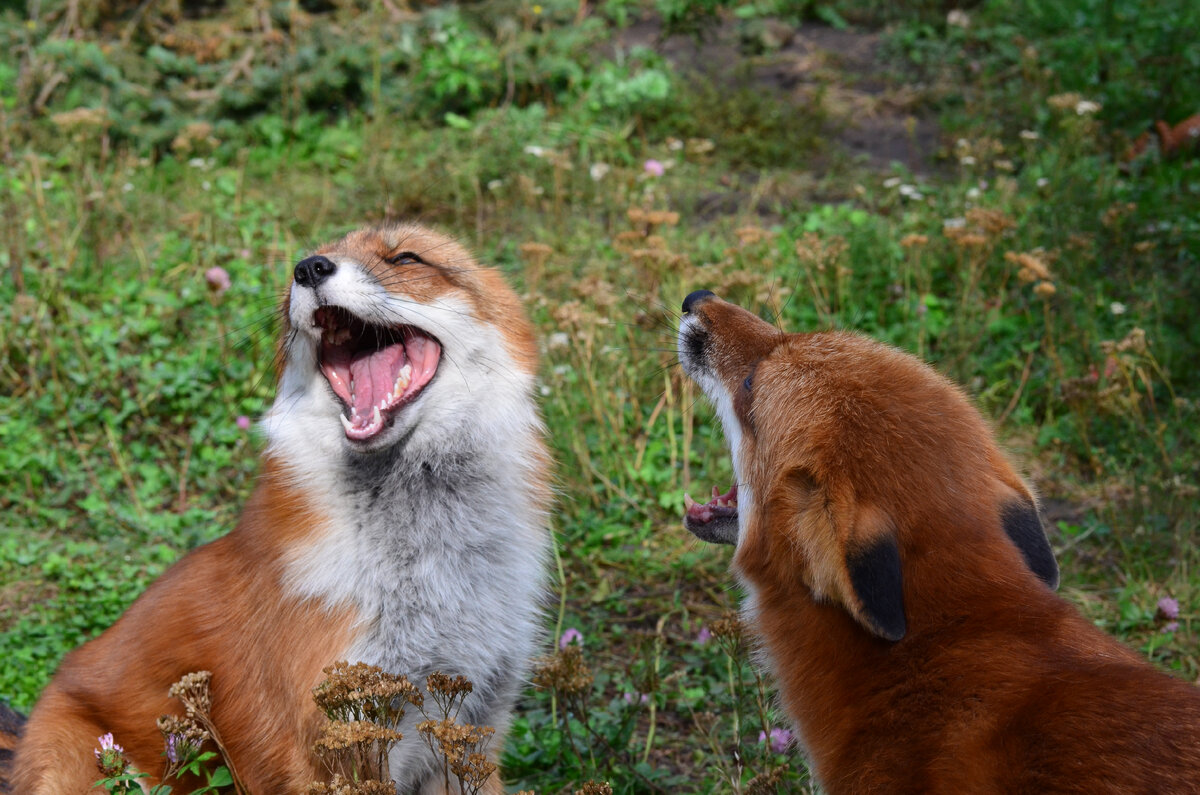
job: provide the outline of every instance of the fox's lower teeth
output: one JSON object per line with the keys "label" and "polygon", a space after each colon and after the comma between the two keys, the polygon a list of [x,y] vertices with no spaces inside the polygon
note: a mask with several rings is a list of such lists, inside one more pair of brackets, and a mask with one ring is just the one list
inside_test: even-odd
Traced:
{"label": "fox's lower teeth", "polygon": [[339,418],[344,428],[347,433],[351,432],[354,426],[348,418],[343,414],[339,414]]}

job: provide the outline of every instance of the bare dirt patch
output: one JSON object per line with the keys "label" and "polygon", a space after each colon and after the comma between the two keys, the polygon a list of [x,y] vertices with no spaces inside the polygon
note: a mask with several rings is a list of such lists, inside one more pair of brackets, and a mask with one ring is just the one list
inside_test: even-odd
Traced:
{"label": "bare dirt patch", "polygon": [[807,23],[797,28],[769,19],[751,28],[729,19],[707,31],[704,36],[674,35],[664,37],[660,21],[646,18],[623,30],[613,41],[614,50],[628,51],[638,46],[651,49],[670,62],[683,78],[711,81],[719,85],[746,84],[796,106],[811,108],[824,118],[823,134],[828,150],[813,162],[812,170],[819,173],[828,169],[833,161],[848,157],[874,170],[885,170],[897,162],[916,174],[932,171],[941,131],[931,113],[922,111],[923,89],[907,79],[883,58],[879,33],[837,29],[827,25]]}

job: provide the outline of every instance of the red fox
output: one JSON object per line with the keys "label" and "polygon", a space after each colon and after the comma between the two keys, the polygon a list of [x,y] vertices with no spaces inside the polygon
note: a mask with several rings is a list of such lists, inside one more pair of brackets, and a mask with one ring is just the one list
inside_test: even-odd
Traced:
{"label": "red fox", "polygon": [[1134,652],[1103,633],[1054,593],[1059,573],[1032,491],[1005,459],[985,421],[956,386],[907,353],[849,332],[789,334],[704,290],[685,299],[677,349],[682,368],[710,397],[731,448],[736,488],[704,505],[687,500],[685,527],[703,540],[736,545],[732,568],[747,591],[744,617],[759,639],[818,781],[828,793],[1195,792],[1200,785],[1200,690],[1155,669]]}
{"label": "red fox", "polygon": [[1128,162],[1135,160],[1147,152],[1156,144],[1162,156],[1168,158],[1200,151],[1200,114],[1196,114],[1180,122],[1173,127],[1164,121],[1158,119],[1153,126],[1153,134],[1149,131],[1142,133],[1124,154],[1123,161]]}
{"label": "red fox", "polygon": [[[533,333],[516,296],[496,270],[481,266],[454,240],[418,226],[396,224],[358,230],[299,261],[282,307],[277,396],[262,424],[267,443],[259,482],[233,532],[188,554],[161,576],[110,629],[66,657],[33,710],[16,751],[12,788],[19,793],[84,793],[99,777],[93,751],[107,732],[152,784],[164,768],[156,717],[181,711],[167,691],[184,673],[212,671],[212,716],[231,759],[250,793],[301,793],[322,774],[311,748],[324,719],[311,698],[324,667],[340,660],[361,661],[407,675],[419,686],[432,671],[465,676],[475,684],[459,719],[497,729],[489,752],[494,759],[538,642],[548,546],[549,464],[543,426],[533,398],[538,353]],[[443,793],[441,768],[412,725],[408,715],[389,765],[400,793]],[[503,786],[494,775],[484,790],[499,794]]]}

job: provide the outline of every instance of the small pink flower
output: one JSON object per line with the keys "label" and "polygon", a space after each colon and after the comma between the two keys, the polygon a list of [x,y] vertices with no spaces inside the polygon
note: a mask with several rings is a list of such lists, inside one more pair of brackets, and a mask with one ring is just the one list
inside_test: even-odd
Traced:
{"label": "small pink flower", "polygon": [[252,423],[249,417],[245,415],[239,415],[235,421],[238,428],[244,431],[250,429]]}
{"label": "small pink flower", "polygon": [[116,744],[112,732],[104,734],[98,738],[101,748],[96,750],[97,756],[102,751],[115,751],[118,753],[123,753],[124,748]]}
{"label": "small pink flower", "polygon": [[123,774],[128,767],[128,763],[123,755],[124,749],[115,743],[111,732],[97,738],[101,746],[93,751],[102,774],[108,777],[113,777]]}
{"label": "small pink flower", "polygon": [[701,645],[706,644],[712,637],[712,633],[706,625],[697,633],[696,642]]}
{"label": "small pink flower", "polygon": [[208,269],[205,273],[205,279],[210,290],[219,296],[230,288],[231,284],[231,279],[227,271],[223,268],[219,266],[215,266]]}
{"label": "small pink flower", "polygon": [[1173,621],[1179,617],[1180,608],[1177,600],[1170,597],[1161,597],[1157,603],[1157,608],[1159,615],[1169,620]]}
{"label": "small pink flower", "polygon": [[1168,634],[1173,633],[1178,630],[1179,626],[1179,621],[1171,621],[1164,625],[1161,631],[1162,634]]}
{"label": "small pink flower", "polygon": [[559,641],[560,649],[564,649],[573,642],[581,646],[583,645],[583,637],[581,632],[574,628],[568,628],[563,633]]}
{"label": "small pink flower", "polygon": [[777,753],[781,753],[785,751],[791,742],[793,733],[789,730],[781,728],[771,728],[769,735],[766,732],[760,731],[759,742],[764,743],[769,741],[771,749]]}
{"label": "small pink flower", "polygon": [[665,171],[665,165],[661,162],[655,159],[649,159],[644,162],[644,169],[647,174],[654,177],[660,177],[664,175]]}
{"label": "small pink flower", "polygon": [[624,701],[629,704],[637,703],[645,705],[649,699],[648,695],[644,693],[640,693],[624,692],[623,697]]}

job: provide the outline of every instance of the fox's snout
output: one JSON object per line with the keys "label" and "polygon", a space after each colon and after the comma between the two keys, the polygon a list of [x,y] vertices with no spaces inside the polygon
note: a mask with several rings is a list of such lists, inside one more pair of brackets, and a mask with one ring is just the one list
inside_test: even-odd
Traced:
{"label": "fox's snout", "polygon": [[785,336],[781,331],[751,312],[723,300],[709,290],[696,290],[683,300],[679,342],[679,357],[685,373],[699,381],[712,398],[712,388],[719,384],[729,394],[736,394],[737,386],[750,376],[756,364],[770,354]]}

